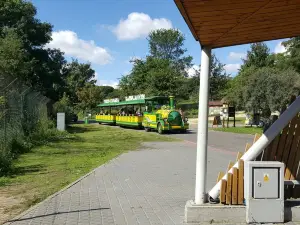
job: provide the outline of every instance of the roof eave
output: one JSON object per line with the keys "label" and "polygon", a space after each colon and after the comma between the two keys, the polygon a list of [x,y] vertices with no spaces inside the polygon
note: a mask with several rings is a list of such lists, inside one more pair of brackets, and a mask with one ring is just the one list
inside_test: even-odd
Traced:
{"label": "roof eave", "polygon": [[186,12],[186,11],[183,5],[181,0],[174,0],[175,3],[180,13],[184,19],[189,28],[195,39],[195,40],[199,42],[201,46],[200,40],[196,32],[195,31],[195,30],[187,13]]}

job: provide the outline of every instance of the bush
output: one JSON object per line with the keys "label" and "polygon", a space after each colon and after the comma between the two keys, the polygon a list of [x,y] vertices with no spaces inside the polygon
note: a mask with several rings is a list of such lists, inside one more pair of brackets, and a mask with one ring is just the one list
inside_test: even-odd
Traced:
{"label": "bush", "polygon": [[53,105],[55,115],[60,112],[64,112],[65,114],[66,124],[70,123],[72,119],[72,115],[74,111],[70,100],[68,96],[64,93],[63,97],[57,102]]}
{"label": "bush", "polygon": [[189,109],[191,110],[187,110],[185,113],[185,116],[191,118],[197,118],[198,116],[198,110],[196,109]]}
{"label": "bush", "polygon": [[8,151],[0,151],[0,176],[7,174],[11,169],[12,162],[13,160],[12,154]]}
{"label": "bush", "polygon": [[49,118],[45,118],[41,120],[40,120],[37,125],[35,130],[34,131],[30,136],[30,140],[33,145],[34,146],[46,144],[50,141],[51,141],[64,138],[68,133],[65,131],[59,131],[56,129],[54,121],[47,119]]}
{"label": "bush", "polygon": [[69,133],[65,131],[59,131],[56,129],[54,121],[51,120],[46,117],[39,119],[32,133],[29,134],[29,136],[16,135],[16,137],[12,138],[9,143],[5,148],[0,149],[0,176],[6,175],[10,172],[12,168],[12,164],[13,160],[17,158],[21,154],[29,152],[35,146],[48,144],[51,141],[63,139],[68,138]]}

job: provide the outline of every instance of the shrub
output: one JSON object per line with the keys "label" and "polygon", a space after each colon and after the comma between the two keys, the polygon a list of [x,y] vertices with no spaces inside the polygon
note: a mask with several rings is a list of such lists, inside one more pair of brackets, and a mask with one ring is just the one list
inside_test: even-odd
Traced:
{"label": "shrub", "polygon": [[73,112],[73,108],[70,100],[68,96],[64,93],[63,97],[57,102],[53,105],[55,115],[60,112],[64,112],[65,114],[66,123],[72,122],[71,121]]}
{"label": "shrub", "polygon": [[11,153],[10,152],[10,151],[5,150],[7,151],[2,150],[4,151],[0,151],[0,176],[7,174],[11,169],[12,162],[13,158]]}

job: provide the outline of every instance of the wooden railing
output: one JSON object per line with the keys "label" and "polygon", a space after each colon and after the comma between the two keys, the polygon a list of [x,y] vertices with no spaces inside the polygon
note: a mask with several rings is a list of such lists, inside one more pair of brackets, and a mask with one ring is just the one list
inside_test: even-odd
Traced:
{"label": "wooden railing", "polygon": [[[285,199],[290,198],[300,198],[300,171],[299,167],[300,159],[300,114],[297,114],[286,126],[281,132],[264,150],[255,160],[258,161],[279,161],[284,163],[285,167]],[[236,159],[239,163],[238,168],[233,168],[233,172],[228,174],[228,180],[221,180],[220,197],[220,203],[231,205],[242,205],[244,200],[244,173],[244,162],[240,159],[243,154],[239,152]],[[224,174],[221,171],[218,176],[217,183],[222,178]],[[260,135],[256,134],[253,143],[255,143],[259,139]],[[250,148],[252,144],[246,143],[245,152]],[[234,163],[230,162],[226,172],[230,170]]]}

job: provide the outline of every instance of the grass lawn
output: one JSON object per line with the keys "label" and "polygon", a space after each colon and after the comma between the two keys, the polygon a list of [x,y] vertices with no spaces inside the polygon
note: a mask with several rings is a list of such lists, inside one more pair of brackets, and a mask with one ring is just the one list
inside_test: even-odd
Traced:
{"label": "grass lawn", "polygon": [[260,134],[264,133],[262,128],[252,127],[232,127],[224,128],[220,127],[218,128],[209,128],[210,130],[226,132],[238,133],[245,134],[253,134],[253,135],[257,133]]}
{"label": "grass lawn", "polygon": [[69,137],[50,143],[47,145],[34,148],[31,152],[22,155],[14,162],[14,168],[10,176],[0,178],[0,224],[39,202],[90,171],[95,168],[124,152],[137,149],[142,142],[157,141],[173,141],[177,140],[166,136],[161,136],[155,133],[138,132],[134,130],[116,128],[118,127],[100,126],[96,124],[88,125],[73,125],[69,130],[70,134]]}

